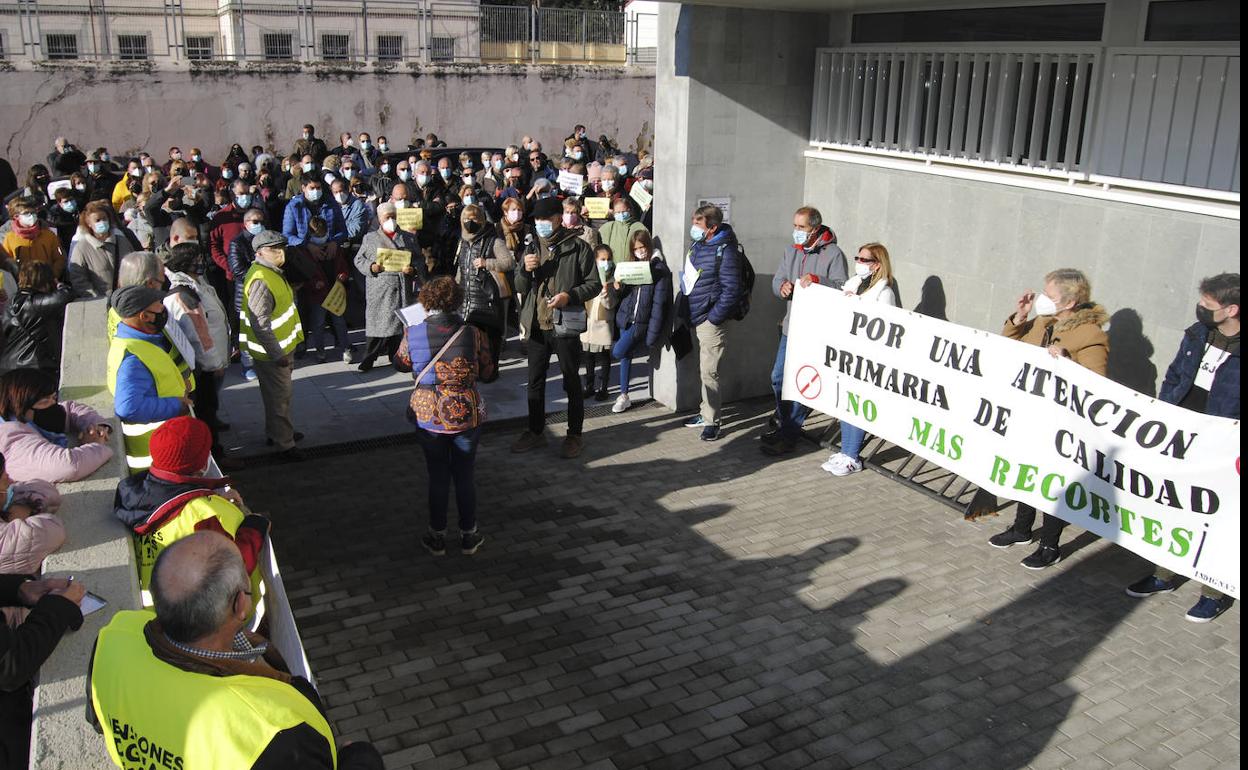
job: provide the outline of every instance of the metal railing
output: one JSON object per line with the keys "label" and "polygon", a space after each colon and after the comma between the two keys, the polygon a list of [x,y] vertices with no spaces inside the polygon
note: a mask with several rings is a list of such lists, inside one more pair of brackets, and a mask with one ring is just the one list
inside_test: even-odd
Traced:
{"label": "metal railing", "polygon": [[922,49],[821,49],[817,55],[811,129],[811,144],[1017,170],[1109,184],[1126,180],[1136,187],[1182,187],[1236,194],[1239,190],[1239,49],[1176,51],[1069,46],[1042,50],[926,47]]}
{"label": "metal railing", "polygon": [[0,0],[0,60],[25,61],[251,62],[440,63],[588,64],[619,65],[640,60],[628,48],[629,38],[623,12],[484,5],[471,2],[416,0],[155,0],[116,5],[106,0]]}

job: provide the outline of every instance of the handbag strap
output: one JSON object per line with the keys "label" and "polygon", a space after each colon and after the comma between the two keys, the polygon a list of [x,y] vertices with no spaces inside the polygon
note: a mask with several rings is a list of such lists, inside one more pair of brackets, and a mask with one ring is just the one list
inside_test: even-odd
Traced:
{"label": "handbag strap", "polygon": [[438,352],[422,370],[416,379],[417,385],[423,379],[459,337],[463,332],[467,325],[463,325],[447,341]]}

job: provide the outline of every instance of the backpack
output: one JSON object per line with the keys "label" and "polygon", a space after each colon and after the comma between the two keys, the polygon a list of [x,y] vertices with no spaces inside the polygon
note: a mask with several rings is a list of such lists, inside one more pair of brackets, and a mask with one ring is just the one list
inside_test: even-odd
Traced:
{"label": "backpack", "polygon": [[[737,245],[741,267],[741,279],[740,283],[741,289],[737,304],[737,310],[732,319],[738,321],[743,320],[751,309],[751,299],[756,275],[753,267],[747,256],[743,246],[738,241]],[[724,250],[728,244],[724,244],[717,249],[716,258],[716,280],[719,281],[719,274]]]}

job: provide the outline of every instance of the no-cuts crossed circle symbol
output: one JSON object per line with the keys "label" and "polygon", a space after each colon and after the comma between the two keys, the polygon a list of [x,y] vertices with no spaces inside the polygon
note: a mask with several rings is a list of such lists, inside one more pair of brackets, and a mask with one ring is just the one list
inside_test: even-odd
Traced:
{"label": "no-cuts crossed circle symbol", "polygon": [[822,390],[822,379],[820,374],[813,366],[805,365],[800,368],[796,374],[795,379],[795,383],[799,392],[804,398],[812,400],[818,398]]}

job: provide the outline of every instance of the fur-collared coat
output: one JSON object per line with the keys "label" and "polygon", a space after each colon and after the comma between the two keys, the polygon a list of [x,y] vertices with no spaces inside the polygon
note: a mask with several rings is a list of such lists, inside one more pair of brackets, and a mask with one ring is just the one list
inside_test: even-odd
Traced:
{"label": "fur-collared coat", "polygon": [[1053,316],[1039,316],[1020,325],[1014,324],[1012,315],[1007,319],[1002,332],[1004,336],[1030,344],[1046,347],[1056,345],[1066,350],[1071,358],[1081,365],[1101,375],[1106,375],[1109,350],[1108,335],[1102,328],[1110,317],[1099,304],[1089,302],[1077,307],[1072,315],[1064,320]]}

